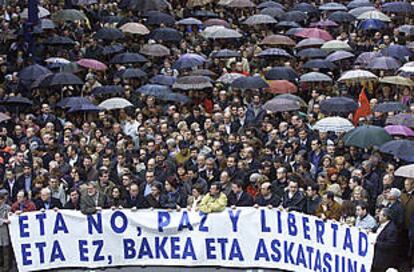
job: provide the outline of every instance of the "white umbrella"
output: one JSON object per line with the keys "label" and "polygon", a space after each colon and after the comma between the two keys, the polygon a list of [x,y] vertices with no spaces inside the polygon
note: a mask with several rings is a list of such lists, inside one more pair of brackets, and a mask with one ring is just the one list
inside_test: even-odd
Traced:
{"label": "white umbrella", "polygon": [[130,22],[123,25],[118,29],[122,30],[125,33],[137,34],[142,35],[146,35],[150,33],[150,32],[146,26],[142,24],[134,22]]}
{"label": "white umbrella", "polygon": [[[50,14],[49,10],[46,9],[40,6],[38,6],[38,16],[39,18],[43,18],[49,16]],[[28,18],[28,10],[26,7],[20,14],[21,18],[26,19]]]}
{"label": "white umbrella", "polygon": [[235,80],[238,78],[243,77],[245,77],[245,75],[238,73],[225,73],[217,79],[217,81],[226,84],[230,84]]}
{"label": "white umbrella", "polygon": [[414,62],[408,62],[398,69],[398,71],[409,73],[414,73]]}
{"label": "white umbrella", "polygon": [[276,24],[277,22],[274,18],[268,15],[258,14],[255,15],[251,16],[244,21],[243,23],[249,25],[270,24]]}
{"label": "white umbrella", "polygon": [[348,81],[356,81],[356,82],[364,80],[377,80],[378,78],[376,75],[368,71],[359,69],[354,69],[356,70],[352,70],[344,72],[340,78],[338,80],[339,82]]}
{"label": "white umbrella", "polygon": [[111,98],[106,100],[99,104],[99,107],[105,108],[106,110],[121,109],[132,106],[134,105],[126,99],[118,97],[114,97],[116,98]]}
{"label": "white umbrella", "polygon": [[357,17],[358,20],[374,19],[379,20],[385,22],[391,22],[391,18],[386,15],[383,13],[377,10],[373,10],[371,11],[367,11],[363,13],[358,16]]}
{"label": "white umbrella", "polygon": [[352,49],[347,42],[336,40],[326,41],[322,46],[321,49],[328,51],[336,51],[341,50],[348,51],[352,51]]}
{"label": "white umbrella", "polygon": [[375,7],[369,6],[362,6],[364,7],[355,8],[347,12],[350,14],[354,16],[355,17],[357,17],[365,12],[370,11],[376,10]]}
{"label": "white umbrella", "polygon": [[212,27],[207,27],[201,34],[204,38],[217,39],[230,39],[241,38],[242,36],[240,33],[235,30],[226,28],[222,26],[210,26]]}
{"label": "white umbrella", "polygon": [[347,132],[353,129],[354,125],[347,119],[340,117],[328,117],[318,121],[313,127],[314,130],[318,130],[322,132],[333,132],[338,133],[343,132]]}
{"label": "white umbrella", "polygon": [[64,58],[54,57],[53,57],[46,59],[45,62],[48,63],[63,64],[67,64],[71,63],[70,61]]}
{"label": "white umbrella", "polygon": [[329,76],[325,74],[318,72],[308,72],[310,73],[303,74],[300,78],[300,82],[332,82],[332,78]]}
{"label": "white umbrella", "polygon": [[399,167],[395,172],[395,176],[398,176],[408,178],[414,178],[414,164],[409,164],[411,165],[407,165]]}

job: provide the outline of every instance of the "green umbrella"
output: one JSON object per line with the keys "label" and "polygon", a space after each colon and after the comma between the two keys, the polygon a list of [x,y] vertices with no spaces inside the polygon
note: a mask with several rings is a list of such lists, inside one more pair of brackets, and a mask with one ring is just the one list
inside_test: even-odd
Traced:
{"label": "green umbrella", "polygon": [[68,21],[72,22],[77,21],[88,21],[88,19],[86,15],[82,12],[78,10],[74,9],[63,9],[65,10],[61,10],[52,15],[52,19],[56,21]]}
{"label": "green umbrella", "polygon": [[374,146],[380,146],[387,142],[392,140],[392,137],[386,132],[384,128],[376,126],[366,125],[355,128],[344,135],[344,142],[346,146],[354,146],[362,148],[366,148]]}

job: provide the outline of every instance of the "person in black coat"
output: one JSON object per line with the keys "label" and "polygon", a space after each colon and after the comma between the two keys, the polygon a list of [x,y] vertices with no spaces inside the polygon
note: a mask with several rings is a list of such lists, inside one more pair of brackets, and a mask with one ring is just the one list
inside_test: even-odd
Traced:
{"label": "person in black coat", "polygon": [[263,182],[265,183],[261,184],[260,191],[260,195],[256,197],[255,203],[255,207],[260,207],[258,206],[265,207],[263,206],[272,207],[277,207],[280,205],[281,201],[280,197],[279,197],[275,194],[272,193],[271,184],[270,182]]}
{"label": "person in black coat", "polygon": [[143,197],[139,192],[139,187],[137,184],[133,183],[130,187],[129,193],[128,194],[125,199],[125,202],[124,207],[127,208],[133,208],[139,209],[144,208],[144,203],[145,201]]}
{"label": "person in black coat", "polygon": [[252,196],[251,196],[247,193],[243,191],[243,185],[241,181],[236,180],[232,182],[232,192],[229,194],[228,199],[228,206],[253,206],[254,202],[254,200]]}
{"label": "person in black coat", "polygon": [[162,184],[158,182],[154,182],[151,186],[151,193],[145,197],[144,202],[144,207],[147,208],[153,208],[157,209],[161,208],[161,202],[160,202],[162,194]]}
{"label": "person in black coat", "polygon": [[387,197],[387,199],[390,203],[388,207],[390,209],[391,213],[391,220],[398,226],[402,226],[404,221],[404,207],[400,201],[399,199],[401,194],[400,190],[396,188],[391,188],[391,189]]}
{"label": "person in black coat", "polygon": [[389,268],[398,268],[400,261],[400,251],[401,239],[400,232],[397,226],[391,219],[392,214],[391,210],[387,208],[383,208],[379,214],[379,221],[380,225],[377,231],[378,235],[375,243],[374,254],[373,267],[372,272],[385,272]]}
{"label": "person in black coat", "polygon": [[289,211],[305,212],[306,203],[306,199],[305,194],[301,191],[299,189],[298,181],[296,180],[290,180],[289,182],[288,189],[284,194],[282,198],[282,204],[283,208],[288,210]]}
{"label": "person in black coat", "polygon": [[35,201],[36,209],[37,210],[48,210],[57,208],[59,209],[62,207],[61,204],[60,200],[59,200],[55,198],[51,197],[51,192],[49,188],[44,188],[41,190],[40,197],[40,198]]}
{"label": "person in black coat", "polygon": [[24,183],[20,182],[16,179],[14,170],[8,167],[5,171],[5,179],[3,183],[3,189],[7,190],[8,194],[8,202],[13,203],[16,201],[17,194],[20,190],[24,190]]}
{"label": "person in black coat", "polygon": [[63,208],[65,209],[76,210],[80,210],[80,193],[76,188],[72,188],[69,192],[69,201],[65,204]]}

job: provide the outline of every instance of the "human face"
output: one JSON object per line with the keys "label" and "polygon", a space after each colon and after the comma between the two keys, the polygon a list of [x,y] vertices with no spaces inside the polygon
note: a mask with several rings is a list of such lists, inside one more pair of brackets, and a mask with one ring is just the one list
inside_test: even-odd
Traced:
{"label": "human face", "polygon": [[155,177],[154,178],[154,174],[153,172],[150,172],[146,173],[146,179],[148,183],[152,183],[153,182]]}
{"label": "human face", "polygon": [[24,192],[19,192],[17,195],[17,201],[18,203],[22,203],[24,200]]}
{"label": "human face", "polygon": [[307,196],[310,198],[312,198],[316,193],[313,191],[311,186],[308,186],[306,192]]}
{"label": "human face", "polygon": [[366,215],[366,210],[364,210],[359,206],[357,206],[356,209],[356,215],[361,218],[362,217]]}
{"label": "human face", "polygon": [[290,182],[289,185],[289,192],[293,194],[297,192],[298,190],[298,184],[294,182]]}
{"label": "human face", "polygon": [[404,183],[404,187],[407,192],[411,192],[414,188],[414,179],[406,178],[408,179],[405,179]]}
{"label": "human face", "polygon": [[71,201],[72,202],[76,203],[79,199],[79,195],[77,191],[74,191],[70,193],[70,197]]}
{"label": "human face", "polygon": [[90,196],[94,196],[96,194],[96,190],[95,186],[94,186],[90,184],[87,186],[87,194]]}
{"label": "human face", "polygon": [[210,195],[214,196],[218,195],[219,191],[216,185],[212,185],[210,188]]}
{"label": "human face", "polygon": [[48,200],[50,196],[50,194],[46,191],[42,191],[40,196],[43,201],[48,201]]}

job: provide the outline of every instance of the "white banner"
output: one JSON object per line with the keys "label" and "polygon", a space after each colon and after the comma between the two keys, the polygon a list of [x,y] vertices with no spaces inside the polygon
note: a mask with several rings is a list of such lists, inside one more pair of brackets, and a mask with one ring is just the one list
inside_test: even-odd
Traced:
{"label": "white banner", "polygon": [[19,271],[35,271],[55,268],[74,267],[96,268],[100,267],[144,265],[171,266],[208,266],[274,268],[294,271],[357,272],[370,271],[374,252],[373,242],[375,238],[358,229],[330,221],[324,222],[315,217],[297,213],[289,213],[275,209],[239,208],[235,210],[228,209],[224,212],[206,215],[196,212],[169,212],[162,210],[115,210],[106,210],[94,215],[87,216],[75,211],[66,210],[29,213],[11,216],[10,232]]}

